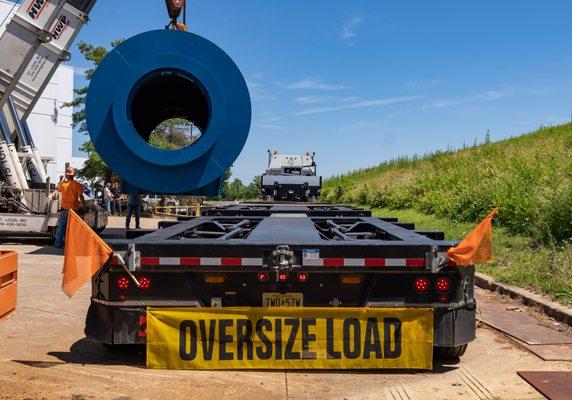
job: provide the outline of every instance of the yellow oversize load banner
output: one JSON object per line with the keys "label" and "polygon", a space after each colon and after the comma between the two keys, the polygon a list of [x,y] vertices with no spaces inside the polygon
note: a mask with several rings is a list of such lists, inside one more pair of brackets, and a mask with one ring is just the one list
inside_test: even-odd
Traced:
{"label": "yellow oversize load banner", "polygon": [[175,369],[378,369],[386,368],[432,369],[433,343],[433,310],[408,308],[258,308],[149,308],[147,314],[147,367],[152,368]]}

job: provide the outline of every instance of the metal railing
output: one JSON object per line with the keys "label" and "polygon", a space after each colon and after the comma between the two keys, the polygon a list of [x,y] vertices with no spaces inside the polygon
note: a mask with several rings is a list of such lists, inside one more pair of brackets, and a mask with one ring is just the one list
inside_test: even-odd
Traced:
{"label": "metal railing", "polygon": [[174,205],[166,206],[153,206],[152,211],[154,215],[163,216],[201,216],[201,207],[200,203],[195,205],[187,206],[178,206]]}

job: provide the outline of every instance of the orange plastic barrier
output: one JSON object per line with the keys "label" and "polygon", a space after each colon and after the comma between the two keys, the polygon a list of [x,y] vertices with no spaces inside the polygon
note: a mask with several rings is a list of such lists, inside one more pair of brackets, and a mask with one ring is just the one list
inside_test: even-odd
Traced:
{"label": "orange plastic barrier", "polygon": [[16,252],[8,251],[0,251],[0,322],[7,318],[13,314],[16,306],[17,294],[17,278],[18,256]]}

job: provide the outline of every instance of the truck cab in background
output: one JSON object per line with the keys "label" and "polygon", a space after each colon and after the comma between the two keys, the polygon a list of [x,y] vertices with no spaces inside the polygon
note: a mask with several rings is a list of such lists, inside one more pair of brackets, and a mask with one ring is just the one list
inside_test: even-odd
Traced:
{"label": "truck cab in background", "polygon": [[315,153],[308,152],[302,155],[292,155],[280,154],[277,150],[273,151],[268,150],[268,165],[267,169],[261,178],[261,187],[263,200],[269,201],[315,202],[320,195],[322,183],[322,178],[317,176],[317,172],[315,158]]}

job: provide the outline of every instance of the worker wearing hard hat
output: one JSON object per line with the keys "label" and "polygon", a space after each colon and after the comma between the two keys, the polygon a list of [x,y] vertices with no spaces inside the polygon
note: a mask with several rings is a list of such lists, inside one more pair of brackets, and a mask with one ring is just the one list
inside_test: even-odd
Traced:
{"label": "worker wearing hard hat", "polygon": [[60,194],[60,211],[58,219],[58,225],[56,235],[55,246],[60,249],[63,245],[67,227],[67,223],[69,210],[78,211],[85,206],[84,193],[83,186],[78,182],[74,180],[75,169],[71,167],[67,167],[64,180],[58,184],[57,190]]}

